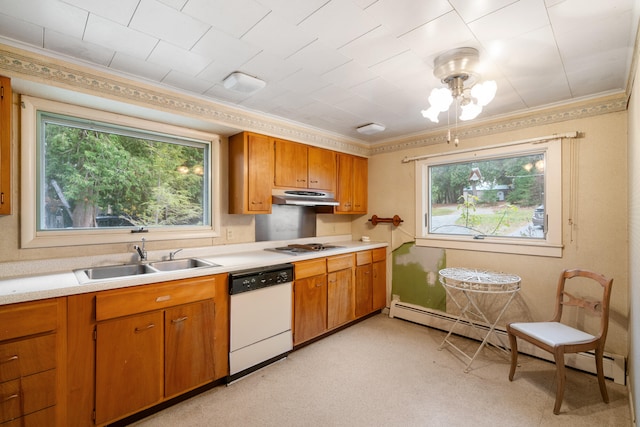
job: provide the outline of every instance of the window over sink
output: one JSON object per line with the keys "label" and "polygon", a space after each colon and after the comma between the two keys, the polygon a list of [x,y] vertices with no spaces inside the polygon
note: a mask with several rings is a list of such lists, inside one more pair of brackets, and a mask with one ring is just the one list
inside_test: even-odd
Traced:
{"label": "window over sink", "polygon": [[22,192],[25,220],[22,224],[22,247],[44,247],[137,241],[141,238],[134,232],[145,232],[145,240],[162,240],[217,236],[218,210],[218,136],[188,129],[51,101],[23,96],[22,134]]}

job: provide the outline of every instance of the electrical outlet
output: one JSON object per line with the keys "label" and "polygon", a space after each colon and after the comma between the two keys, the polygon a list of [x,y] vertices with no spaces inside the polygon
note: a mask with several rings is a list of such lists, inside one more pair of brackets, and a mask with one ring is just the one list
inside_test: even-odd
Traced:
{"label": "electrical outlet", "polygon": [[226,230],[226,234],[227,240],[232,240],[234,236],[233,235],[233,230],[229,228]]}

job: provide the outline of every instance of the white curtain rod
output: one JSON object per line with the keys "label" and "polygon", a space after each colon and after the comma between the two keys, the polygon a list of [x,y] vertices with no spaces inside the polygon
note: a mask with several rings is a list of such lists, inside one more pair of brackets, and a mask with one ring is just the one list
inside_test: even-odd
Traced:
{"label": "white curtain rod", "polygon": [[539,137],[499,144],[477,148],[472,148],[466,149],[443,153],[439,153],[410,157],[405,157],[402,161],[402,163],[408,163],[414,161],[453,154],[455,154],[478,151],[489,149],[523,144],[532,143],[539,143],[561,138],[579,138],[579,132],[575,131],[574,132],[570,132]]}

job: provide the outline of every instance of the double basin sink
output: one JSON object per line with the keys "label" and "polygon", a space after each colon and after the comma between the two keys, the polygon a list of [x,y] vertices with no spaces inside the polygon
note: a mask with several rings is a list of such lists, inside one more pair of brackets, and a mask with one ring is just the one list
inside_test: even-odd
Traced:
{"label": "double basin sink", "polygon": [[198,268],[205,268],[219,266],[216,264],[196,258],[186,258],[184,259],[169,260],[144,263],[126,264],[120,265],[102,266],[90,268],[74,270],[75,275],[82,284],[91,281],[119,278],[155,273],[197,269]]}

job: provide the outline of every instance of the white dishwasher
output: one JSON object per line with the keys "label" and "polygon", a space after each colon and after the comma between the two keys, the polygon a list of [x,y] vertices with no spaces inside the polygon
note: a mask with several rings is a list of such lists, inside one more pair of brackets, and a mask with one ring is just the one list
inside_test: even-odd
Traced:
{"label": "white dishwasher", "polygon": [[230,373],[227,383],[233,381],[258,369],[284,357],[293,349],[292,328],[292,296],[293,264],[279,264],[273,266],[257,268],[230,273],[229,278],[230,306],[230,351],[229,355]]}

